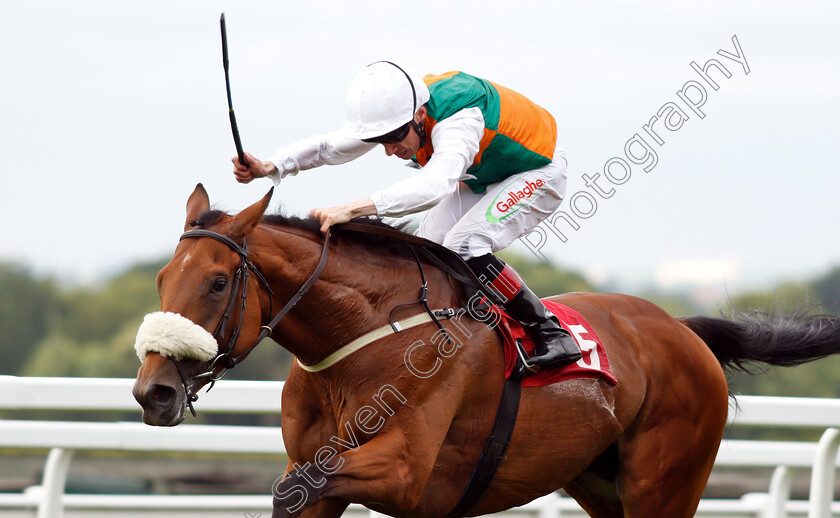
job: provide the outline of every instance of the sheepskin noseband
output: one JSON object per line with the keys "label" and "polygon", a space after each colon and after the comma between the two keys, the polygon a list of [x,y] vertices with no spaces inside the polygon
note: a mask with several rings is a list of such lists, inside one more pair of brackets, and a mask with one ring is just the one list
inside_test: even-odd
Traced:
{"label": "sheepskin noseband", "polygon": [[214,337],[205,329],[179,314],[168,312],[156,312],[146,315],[138,331],[135,344],[135,350],[142,363],[149,352],[156,352],[165,357],[169,357],[176,360],[189,359],[208,361],[216,356],[218,349],[218,344]]}

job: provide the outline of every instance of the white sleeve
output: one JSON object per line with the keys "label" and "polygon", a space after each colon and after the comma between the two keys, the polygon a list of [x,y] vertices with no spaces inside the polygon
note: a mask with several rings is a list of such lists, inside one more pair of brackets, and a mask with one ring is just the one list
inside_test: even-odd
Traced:
{"label": "white sleeve", "polygon": [[331,132],[324,135],[320,135],[301,140],[283,148],[279,148],[269,160],[277,166],[278,172],[268,175],[276,185],[287,175],[296,175],[299,171],[310,169],[324,165],[333,165],[342,164],[354,160],[374,148],[376,144],[345,138],[335,132]]}
{"label": "white sleeve", "polygon": [[468,108],[460,111],[436,124],[429,136],[432,140],[434,151],[428,163],[422,168],[420,173],[377,192],[371,196],[379,216],[400,216],[428,209],[456,190],[460,180],[466,179],[465,172],[472,163],[479,149],[479,144],[484,132],[484,119],[479,108]]}

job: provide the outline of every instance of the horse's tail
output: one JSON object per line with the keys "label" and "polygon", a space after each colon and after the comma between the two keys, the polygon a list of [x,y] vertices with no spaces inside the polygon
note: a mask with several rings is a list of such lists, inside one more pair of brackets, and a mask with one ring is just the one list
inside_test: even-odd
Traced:
{"label": "horse's tail", "polygon": [[738,313],[732,320],[700,316],[681,318],[680,321],[700,337],[708,346],[723,366],[748,372],[747,363],[758,362],[780,366],[792,366],[822,358],[840,352],[840,319],[826,316],[812,317],[771,317]]}

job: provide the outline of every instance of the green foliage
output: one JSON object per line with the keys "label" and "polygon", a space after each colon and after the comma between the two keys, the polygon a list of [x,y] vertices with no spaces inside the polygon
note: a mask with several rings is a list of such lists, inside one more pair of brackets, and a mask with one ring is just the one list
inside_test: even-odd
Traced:
{"label": "green foliage", "polygon": [[26,268],[11,264],[0,264],[0,374],[13,374],[17,372],[31,353],[36,343],[46,336],[59,318],[60,306],[54,285],[50,280],[36,280]]}
{"label": "green foliage", "polygon": [[[773,396],[814,397],[836,398],[840,392],[840,356],[832,356],[827,358],[795,367],[765,367],[762,375],[748,375],[740,374],[730,376],[730,386],[733,392]],[[756,372],[762,372],[761,368],[757,365]]]}
{"label": "green foliage", "polygon": [[139,364],[135,357],[132,361],[134,335],[143,315],[159,306],[154,277],[164,262],[138,264],[108,282],[101,288],[78,288],[70,290],[59,290],[51,280],[37,280],[25,270],[14,265],[0,264],[0,363],[0,374],[15,374],[61,376],[133,376]]}
{"label": "green foliage", "polygon": [[[133,349],[135,334],[144,314],[160,308],[154,277],[165,261],[137,264],[97,288],[59,289],[52,280],[38,279],[21,266],[0,263],[0,373],[48,376],[134,377],[140,364]],[[806,283],[783,283],[771,291],[738,293],[731,298],[731,306],[742,311],[756,310],[773,313],[837,313],[840,299],[840,266],[824,275]],[[737,393],[798,396],[835,397],[840,393],[840,357],[834,357],[793,368],[772,368],[760,376],[730,375],[732,390]],[[537,294],[546,296],[575,291],[600,291],[578,273],[510,254],[503,254],[504,259],[514,267]],[[248,359],[230,373],[230,377],[249,379],[282,379],[287,375],[293,358],[278,345],[267,339]],[[705,307],[685,295],[655,292],[637,294],[662,307],[672,315],[715,314],[717,308]]]}
{"label": "green foliage", "polygon": [[660,307],[669,314],[675,317],[689,316],[704,313],[706,309],[702,307],[688,296],[684,294],[673,294],[657,292],[648,292],[637,295],[642,298],[646,299]]}
{"label": "green foliage", "polygon": [[817,298],[824,303],[823,308],[825,312],[836,315],[840,315],[840,265],[825,275],[813,281],[810,285]]}
{"label": "green foliage", "polygon": [[796,314],[800,315],[813,314],[822,312],[820,299],[814,298],[815,290],[806,285],[792,283],[788,282],[778,285],[770,292],[759,291],[742,293],[732,297],[729,306],[723,310],[725,314],[733,309],[744,312],[759,312],[767,314],[774,314],[789,315]]}
{"label": "green foliage", "polygon": [[502,253],[498,255],[512,267],[538,296],[545,297],[570,292],[589,292],[598,291],[580,273],[560,269],[548,262],[538,262],[516,255]]}
{"label": "green foliage", "polygon": [[[133,347],[137,329],[145,314],[158,310],[160,305],[155,279],[166,260],[135,265],[97,288],[77,288],[60,290],[50,281],[37,280],[23,268],[0,263],[0,364],[0,373],[33,376],[134,377],[140,364]],[[249,359],[228,375],[232,378],[249,379],[283,379],[288,373],[292,359],[288,353],[270,340],[265,340]]]}
{"label": "green foliage", "polygon": [[135,331],[143,315],[160,307],[155,280],[156,274],[166,262],[159,261],[154,263],[142,264],[133,267],[109,282],[100,290],[77,289],[61,296],[63,313],[58,332],[66,337],[82,342],[102,340],[115,334],[130,320],[136,320]]}
{"label": "green foliage", "polygon": [[118,332],[103,341],[90,341],[80,342],[73,338],[59,333],[50,335],[40,343],[20,374],[26,376],[112,377],[134,377],[140,364],[133,347],[139,321],[129,320]]}

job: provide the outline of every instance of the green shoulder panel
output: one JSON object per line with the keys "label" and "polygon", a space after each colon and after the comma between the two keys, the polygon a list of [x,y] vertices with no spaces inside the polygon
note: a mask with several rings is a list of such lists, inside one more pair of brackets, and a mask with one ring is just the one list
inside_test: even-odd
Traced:
{"label": "green shoulder panel", "polygon": [[429,86],[430,97],[427,108],[430,117],[436,121],[441,121],[464,109],[478,107],[484,115],[486,128],[494,131],[498,129],[500,114],[500,99],[499,94],[495,87],[488,81],[460,72],[453,76],[436,82]]}
{"label": "green shoulder panel", "polygon": [[501,134],[497,134],[483,152],[480,163],[474,165],[467,169],[467,173],[477,178],[463,181],[474,193],[481,193],[485,191],[487,186],[500,181],[514,174],[539,168],[551,163],[551,160],[530,150],[508,137]]}

